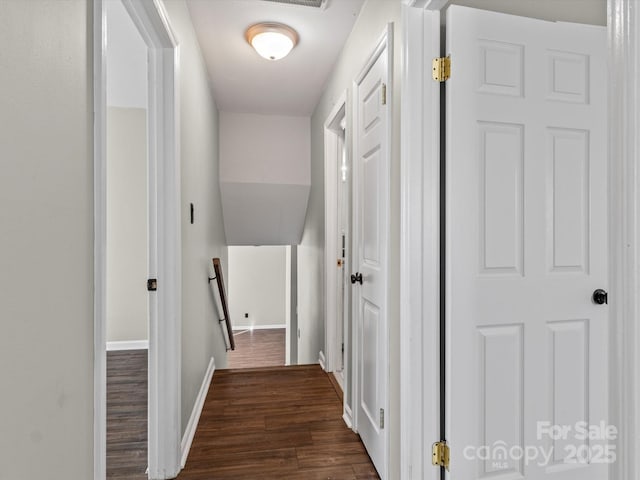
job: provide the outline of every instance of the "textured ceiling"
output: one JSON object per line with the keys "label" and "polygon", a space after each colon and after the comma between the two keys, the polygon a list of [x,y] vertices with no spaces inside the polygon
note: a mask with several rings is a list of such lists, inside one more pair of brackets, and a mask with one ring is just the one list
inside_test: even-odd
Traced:
{"label": "textured ceiling", "polygon": [[[364,0],[328,0],[324,9],[262,0],[186,0],[207,67],[215,99],[219,109],[223,111],[304,116],[311,115],[318,101],[328,77],[353,26]],[[276,62],[265,60],[256,53],[245,40],[244,32],[252,24],[264,21],[285,23],[295,29],[300,37],[299,44],[288,57]]]}

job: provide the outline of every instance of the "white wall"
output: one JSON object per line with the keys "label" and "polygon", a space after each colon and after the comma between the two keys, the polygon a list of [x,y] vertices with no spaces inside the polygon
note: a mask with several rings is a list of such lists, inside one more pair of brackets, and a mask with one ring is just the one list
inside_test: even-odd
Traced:
{"label": "white wall", "polygon": [[110,0],[105,2],[107,18],[107,105],[131,108],[147,108],[147,47],[120,0]]}
{"label": "white wall", "polygon": [[[208,78],[186,4],[184,0],[164,0],[171,27],[178,40],[180,52],[180,152],[181,159],[183,279],[182,304],[182,425],[185,429],[211,356],[215,358],[216,368],[224,368],[226,364],[226,352],[224,340],[219,324],[213,285],[209,285],[207,278],[213,276],[212,257],[219,257],[223,266],[224,276],[228,276],[227,250],[222,215],[218,170],[218,112],[208,84]],[[189,203],[195,206],[195,224],[190,224]]]}
{"label": "white wall", "polygon": [[228,242],[232,245],[274,245],[297,244],[302,235],[310,186],[310,117],[299,117],[221,112],[220,117],[220,171],[225,227]]}
{"label": "white wall", "polygon": [[[228,292],[230,308],[230,314],[234,327],[269,326],[286,324],[286,252],[287,246],[235,246],[229,248],[229,257]],[[244,317],[248,312],[248,318]]]}
{"label": "white wall", "polygon": [[148,276],[147,173],[147,109],[111,107],[107,109],[107,259],[107,285],[106,290],[107,342],[148,340],[148,293],[146,289],[146,281]]}
{"label": "white wall", "polygon": [[148,277],[147,152],[147,106],[148,102],[147,47],[120,0],[106,1],[107,29],[107,173],[106,177],[107,193],[107,237],[106,334],[107,342],[148,340],[148,294],[146,290],[146,281]]}
{"label": "white wall", "polygon": [[[388,420],[391,450],[389,478],[400,478],[399,385],[400,372],[399,331],[399,286],[400,176],[400,129],[401,39],[401,1],[367,0],[364,5],[312,117],[311,126],[311,170],[312,186],[304,237],[298,249],[299,326],[301,330],[301,338],[298,345],[300,362],[317,360],[319,351],[324,349],[324,295],[323,291],[324,231],[324,123],[342,93],[351,87],[353,81],[374,49],[388,22],[394,22],[394,58],[392,74],[393,83],[391,97],[393,107],[391,160],[390,258],[389,301],[389,358],[390,362],[389,379],[390,410]],[[351,106],[347,104],[347,130],[352,129]]]}
{"label": "white wall", "polygon": [[93,187],[91,2],[75,0],[0,0],[0,133],[0,273],[0,377],[3,383],[0,398],[0,480],[60,479],[93,479]]}
{"label": "white wall", "polygon": [[220,112],[220,179],[224,182],[309,185],[310,180],[310,118],[274,115]]}

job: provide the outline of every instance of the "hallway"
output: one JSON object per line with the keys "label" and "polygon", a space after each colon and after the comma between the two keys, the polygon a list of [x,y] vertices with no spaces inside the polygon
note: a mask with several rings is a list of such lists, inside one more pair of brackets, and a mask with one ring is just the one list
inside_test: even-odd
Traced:
{"label": "hallway", "polygon": [[343,423],[341,402],[326,373],[317,365],[302,366],[237,370],[219,370],[214,375],[187,463],[177,480],[277,479],[334,480],[379,479],[359,438]]}

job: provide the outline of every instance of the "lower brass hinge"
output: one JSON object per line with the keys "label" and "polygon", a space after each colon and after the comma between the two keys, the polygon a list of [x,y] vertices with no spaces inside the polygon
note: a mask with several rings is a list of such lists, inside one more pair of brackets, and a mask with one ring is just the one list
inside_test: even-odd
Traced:
{"label": "lower brass hinge", "polygon": [[451,60],[450,55],[446,57],[441,57],[433,59],[432,63],[433,73],[433,79],[438,82],[444,82],[450,78],[451,74]]}
{"label": "lower brass hinge", "polygon": [[447,471],[449,471],[450,459],[450,450],[448,446],[445,441],[441,441],[433,444],[432,451],[432,464],[435,466],[445,467]]}

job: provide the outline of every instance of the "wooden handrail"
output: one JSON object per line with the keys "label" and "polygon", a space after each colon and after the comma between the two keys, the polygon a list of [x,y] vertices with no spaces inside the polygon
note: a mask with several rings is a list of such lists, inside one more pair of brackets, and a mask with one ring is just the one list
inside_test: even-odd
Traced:
{"label": "wooden handrail", "polygon": [[230,350],[235,350],[235,343],[228,309],[228,305],[223,278],[221,263],[219,258],[213,258],[213,263],[216,281],[218,286],[224,318],[219,321],[221,322],[225,322],[227,334],[229,341]]}

